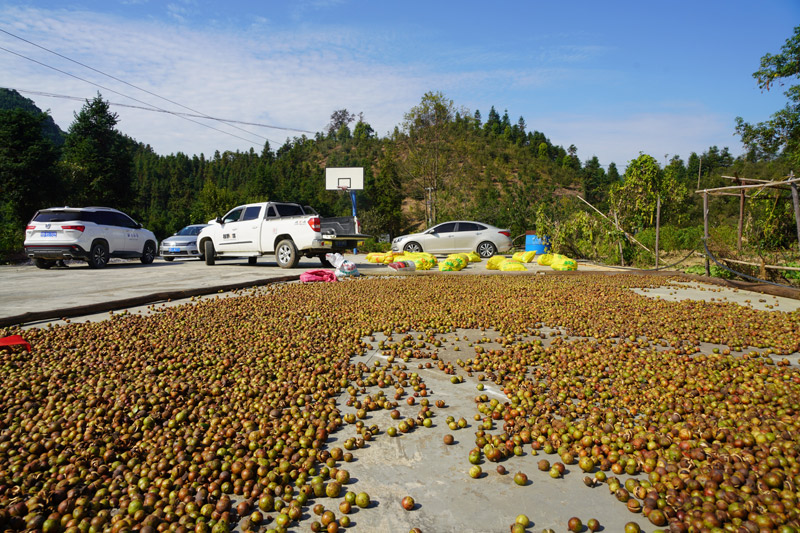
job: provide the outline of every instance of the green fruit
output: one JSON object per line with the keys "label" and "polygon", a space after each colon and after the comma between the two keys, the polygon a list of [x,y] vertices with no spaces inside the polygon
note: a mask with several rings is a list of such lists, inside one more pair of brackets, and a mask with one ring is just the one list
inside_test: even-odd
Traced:
{"label": "green fruit", "polygon": [[283,513],[281,513],[277,515],[275,519],[276,523],[279,527],[285,527],[289,524],[290,520],[289,516]]}
{"label": "green fruit", "polygon": [[478,478],[482,474],[482,470],[480,466],[476,465],[474,465],[469,469],[469,473],[470,477],[474,478]]}
{"label": "green fruit", "polygon": [[637,522],[629,522],[625,524],[624,531],[626,533],[640,533],[641,529]]}
{"label": "green fruit", "polygon": [[141,500],[132,500],[129,504],[127,510],[128,515],[133,516],[137,511],[142,509],[143,505]]}
{"label": "green fruit", "polygon": [[[268,494],[263,494],[259,500],[258,505],[259,509],[265,512],[269,512],[273,511],[274,507],[274,499],[272,495]],[[203,511],[205,510],[207,506],[211,506],[210,512],[211,510],[213,513],[213,506],[210,504],[205,504],[201,510],[201,514],[206,515]]]}
{"label": "green fruit", "polygon": [[325,488],[325,492],[328,497],[333,498],[338,497],[341,490],[341,484],[336,481],[330,481]]}
{"label": "green fruit", "polygon": [[46,519],[42,525],[42,533],[57,533],[60,529],[60,522],[54,519]]}
{"label": "green fruit", "polygon": [[360,508],[365,508],[369,506],[370,502],[370,496],[365,492],[360,492],[355,498],[355,504]]}
{"label": "green fruit", "polygon": [[530,521],[526,514],[521,514],[516,517],[515,523],[518,524],[522,525],[523,527],[527,527],[530,523]]}

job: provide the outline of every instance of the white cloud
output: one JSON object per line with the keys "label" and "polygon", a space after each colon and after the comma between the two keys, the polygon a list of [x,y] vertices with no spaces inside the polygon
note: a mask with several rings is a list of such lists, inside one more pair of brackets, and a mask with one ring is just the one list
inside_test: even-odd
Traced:
{"label": "white cloud", "polygon": [[[253,17],[247,29],[196,29],[152,19],[130,20],[85,11],[0,7],[0,17],[11,32],[147,90],[211,116],[323,132],[334,110],[345,108],[354,113],[362,112],[379,136],[391,132],[426,91],[441,91],[457,105],[480,109],[485,117],[492,104],[516,117],[523,116],[529,127],[544,132],[556,145],[577,145],[582,162],[596,154],[604,165],[614,161],[621,169],[642,150],[661,161],[665,153],[687,155],[712,145],[738,147],[738,139],[732,136],[733,120],[685,103],[656,104],[639,102],[637,107],[606,109],[602,113],[546,112],[561,87],[571,88],[588,82],[606,88],[618,74],[595,66],[589,59],[604,54],[603,46],[558,46],[535,48],[536,60],[525,60],[499,48],[480,51],[476,48],[436,50],[437,58],[424,55],[425,43],[409,42],[406,34],[367,35],[345,27],[279,29],[266,18]],[[91,98],[99,91],[110,103],[148,104],[180,112],[185,110],[8,36],[0,33],[0,45],[104,86],[97,87],[0,50],[2,86]],[[178,152],[212,155],[214,151],[260,149],[266,136],[274,148],[300,133],[244,126],[252,135],[215,122],[211,124],[236,136],[230,136],[174,116],[121,107],[111,107],[120,117],[119,130],[163,154]],[[68,128],[81,104],[70,100],[32,96],[39,107],[50,110],[61,128]],[[302,10],[334,7],[339,0],[311,0],[297,6]],[[196,2],[173,0],[173,14],[190,16]],[[414,59],[402,60],[388,52],[406,42]],[[137,98],[138,103],[112,91]]]}
{"label": "white cloud", "polygon": [[573,143],[578,149],[578,155],[582,162],[596,155],[604,166],[613,161],[623,171],[628,162],[638,157],[640,152],[652,155],[663,166],[665,153],[669,159],[678,154],[685,162],[692,152],[702,152],[710,146],[709,139],[720,148],[728,146],[733,154],[740,153],[740,144],[738,138],[733,136],[733,126],[726,118],[707,112],[685,108],[681,111],[677,110],[609,116],[593,115],[553,115],[536,118],[537,129],[545,132],[554,144],[566,146]]}
{"label": "white cloud", "polygon": [[[241,36],[195,30],[153,22],[131,22],[85,12],[64,11],[6,10],[1,17],[14,20],[14,33],[116,77],[212,116],[322,132],[333,110],[346,108],[352,112],[362,112],[380,135],[391,130],[424,91],[418,76],[412,71],[395,69],[352,56],[347,41],[354,38],[337,33],[336,42],[327,41],[325,35],[284,34],[277,32]],[[3,83],[9,87],[92,98],[99,90],[107,101],[141,105],[109,90],[113,90],[159,107],[181,112],[185,110],[7,36],[1,36],[0,45],[104,86],[105,90],[0,51],[0,71],[11,73]],[[114,107],[121,119],[118,128],[135,139],[150,144],[157,152],[212,153],[215,149],[248,150],[251,144],[169,115]],[[73,101],[33,97],[40,107],[51,109],[56,122],[66,130],[80,104]],[[278,143],[296,134],[246,127]],[[214,124],[239,136],[254,138],[240,131]],[[254,146],[259,150],[264,141],[255,136]]]}

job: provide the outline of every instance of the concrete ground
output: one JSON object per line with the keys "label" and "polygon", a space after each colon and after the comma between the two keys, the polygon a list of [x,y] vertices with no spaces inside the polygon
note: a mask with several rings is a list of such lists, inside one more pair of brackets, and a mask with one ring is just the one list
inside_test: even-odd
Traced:
{"label": "concrete ground", "polygon": [[[214,288],[268,283],[272,280],[290,280],[306,270],[321,268],[318,259],[303,259],[296,269],[280,269],[272,258],[263,258],[255,265],[248,265],[245,259],[221,260],[211,267],[198,260],[176,260],[169,263],[158,258],[152,265],[143,265],[137,261],[114,261],[103,270],[91,270],[85,262],[70,262],[68,268],[38,269],[31,264],[0,266],[0,321],[25,314],[72,309],[76,307],[102,305],[121,300],[140,298],[148,303],[130,303],[125,305],[144,308],[151,303],[180,299],[178,291],[202,290],[216,292]],[[647,296],[674,299],[721,300],[773,311],[792,311],[800,307],[800,300],[776,296],[771,296],[698,282],[675,282],[666,287],[639,292]],[[527,265],[528,272],[503,273],[486,269],[486,261],[471,264],[461,272],[445,272],[431,271],[411,273],[397,273],[386,266],[368,263],[363,255],[348,254],[346,258],[356,263],[360,272],[366,275],[514,275],[545,275],[553,273],[552,268],[531,263]],[[622,273],[626,270],[587,263],[579,263],[579,272]],[[69,314],[56,312],[52,317],[29,319],[22,321],[29,326],[51,322]],[[112,304],[107,310],[79,312],[82,316],[107,315]]]}
{"label": "concrete ground", "polygon": [[[417,526],[424,532],[506,532],[519,514],[526,514],[532,522],[526,531],[566,531],[568,518],[598,519],[604,531],[623,531],[626,523],[635,520],[647,533],[656,530],[641,514],[630,513],[602,484],[591,489],[582,482],[586,475],[575,465],[568,466],[564,478],[554,479],[536,467],[539,460],[559,461],[558,455],[535,454],[527,445],[522,456],[510,458],[502,463],[509,473],[500,475],[494,463],[481,462],[483,473],[477,480],[469,476],[468,452],[475,446],[476,419],[475,395],[483,393],[502,402],[506,399],[493,383],[483,381],[484,391],[479,391],[477,378],[458,373],[465,381],[455,384],[437,368],[425,368],[426,359],[411,359],[404,363],[408,373],[415,372],[425,381],[428,401],[444,400],[445,408],[433,407],[432,427],[418,426],[411,431],[391,438],[385,430],[419,414],[421,396],[412,407],[406,401],[410,388],[398,403],[399,419],[391,419],[389,409],[369,412],[363,420],[366,426],[378,425],[378,433],[360,449],[352,450],[354,461],[335,464],[351,473],[350,482],[344,486],[339,498],[312,499],[342,518],[338,506],[347,490],[369,493],[373,503],[365,509],[354,508],[350,515],[351,525],[344,531],[404,533]],[[0,268],[0,317],[36,310],[55,309],[165,291],[280,278],[320,266],[317,260],[302,261],[299,269],[285,271],[266,259],[251,267],[243,260],[228,260],[209,267],[197,261],[156,261],[153,265],[119,262],[97,272],[81,264],[45,271],[29,265]],[[749,305],[770,312],[788,312],[800,308],[800,301],[695,282],[665,280],[665,286],[635,291],[645,296],[673,300],[689,298]],[[437,336],[442,345],[437,350],[439,358],[450,363],[473,352],[472,345],[483,337],[496,338],[493,331],[462,330]],[[377,346],[384,336],[376,333],[366,354],[353,358],[370,366],[386,364],[387,358]],[[366,263],[363,256],[350,256],[365,275],[397,275],[386,266]],[[347,424],[328,441],[328,448],[343,447],[346,439],[359,436],[355,424]],[[309,506],[291,531],[309,531],[312,522],[318,519]],[[149,313],[155,307],[188,303],[197,298],[138,306],[122,312]],[[474,264],[459,273],[428,273],[432,275],[497,274],[485,269],[485,262]],[[393,400],[394,388],[371,387],[357,394],[359,400],[382,393]],[[467,421],[466,427],[454,431],[445,424],[448,416]],[[355,407],[346,404],[350,393],[344,392],[338,402],[343,413],[355,413]],[[403,510],[399,501],[408,494],[418,503],[412,511]],[[514,473],[524,472],[530,481],[522,487],[514,483]],[[71,320],[105,320],[109,311]],[[580,265],[580,271],[604,271],[603,267]],[[211,294],[202,298],[236,297],[238,293]],[[63,321],[50,320],[26,325],[34,328]],[[531,272],[544,274],[551,269],[531,265]],[[451,446],[442,441],[447,433],[456,439]],[[501,345],[491,342],[482,344],[487,349],[499,349]],[[703,345],[703,351],[709,351],[716,346]],[[796,363],[797,353],[790,357]]]}
{"label": "concrete ground", "polygon": [[[367,426],[377,424],[381,432],[365,448],[355,451],[356,462],[341,465],[358,481],[344,490],[365,491],[379,503],[376,508],[360,509],[353,517],[354,531],[404,533],[417,526],[424,532],[507,532],[519,514],[525,514],[532,522],[526,531],[549,529],[559,532],[567,531],[567,522],[572,517],[579,517],[584,524],[591,518],[597,519],[605,532],[623,531],[626,522],[637,521],[645,532],[654,529],[641,514],[631,514],[609,491],[605,484],[590,489],[583,482],[585,475],[576,464],[570,465],[562,478],[556,480],[537,468],[537,461],[547,459],[551,464],[561,460],[557,455],[533,454],[528,445],[523,454],[499,463],[481,462],[482,475],[476,479],[470,477],[468,455],[475,446],[476,433],[481,423],[473,419],[477,412],[473,398],[482,393],[503,403],[508,400],[493,383],[484,383],[484,391],[477,391],[478,380],[460,373],[465,382],[452,384],[448,376],[437,369],[418,369],[421,360],[412,360],[407,364],[409,373],[417,372],[426,384],[431,405],[438,399],[444,399],[446,408],[434,408],[433,427],[427,428],[418,425],[411,432],[389,437],[385,430],[403,420],[416,417],[420,409],[418,397],[414,406],[407,405],[405,396],[399,402],[400,419],[392,420],[388,410],[371,412],[364,421]],[[472,344],[483,336],[494,338],[493,332],[459,330],[454,333],[436,336],[444,342],[438,353],[443,362],[453,361],[470,353]],[[355,427],[351,425],[338,432],[329,447],[341,446],[346,439],[357,435]],[[387,359],[377,349],[358,359],[371,366],[377,361],[383,365]],[[447,416],[468,421],[465,428],[453,430],[446,425]],[[404,510],[399,503],[406,494],[412,496],[418,505],[411,511]],[[515,484],[514,476],[518,471],[528,475],[528,483],[523,486]],[[374,396],[381,389],[391,400],[394,388],[380,389],[374,387],[366,391]],[[456,439],[453,445],[446,445],[442,440],[448,433]],[[485,349],[501,349],[500,344],[484,343]],[[508,471],[503,476],[496,471],[500,463]],[[343,405],[342,397],[339,403],[345,413],[356,410]],[[339,498],[326,507],[337,511]],[[297,528],[303,532],[311,516]],[[500,432],[496,424],[491,433]],[[385,337],[376,334],[376,342]]]}

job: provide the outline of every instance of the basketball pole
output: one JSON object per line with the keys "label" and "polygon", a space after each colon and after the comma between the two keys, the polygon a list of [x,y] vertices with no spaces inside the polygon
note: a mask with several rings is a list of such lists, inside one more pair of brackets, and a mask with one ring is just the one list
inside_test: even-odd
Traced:
{"label": "basketball pole", "polygon": [[[350,190],[351,201],[352,205],[352,215],[354,219],[354,223],[357,219],[356,206],[356,194],[355,190]],[[353,251],[354,255],[357,255],[357,248],[354,248]],[[356,224],[355,230],[358,231],[358,227]]]}

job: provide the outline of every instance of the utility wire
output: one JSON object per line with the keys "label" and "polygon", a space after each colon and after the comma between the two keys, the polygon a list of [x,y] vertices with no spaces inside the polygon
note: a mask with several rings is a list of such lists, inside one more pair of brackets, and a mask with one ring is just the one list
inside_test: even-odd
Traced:
{"label": "utility wire", "polygon": [[[252,135],[256,135],[264,139],[270,140],[264,137],[239,127],[228,121],[214,118],[202,112],[179,103],[133,84],[81,62],[68,57],[64,55],[0,28],[1,32],[55,55],[61,58],[100,74],[138,90],[142,91],[150,95],[190,111],[199,115],[199,118],[203,118],[215,120],[228,123],[231,127]],[[305,133],[314,133],[304,130],[292,130],[295,131],[301,131]],[[170,113],[169,111],[159,109],[159,111]],[[176,113],[172,113],[179,117]]]}
{"label": "utility wire", "polygon": [[[139,100],[133,97],[124,94],[112,89],[80,77],[70,73],[51,66],[34,59],[0,46],[0,50],[2,50],[45,67],[60,73],[90,84],[98,87],[102,89],[124,97],[145,105],[149,105],[148,103]],[[250,143],[254,142],[253,141],[237,135],[186,117],[178,117],[185,120],[240,139]],[[172,112],[165,110],[161,110],[167,113],[174,114]]]}
{"label": "utility wire", "polygon": [[[178,116],[185,116],[197,118],[204,118],[230,124],[234,123],[287,131],[294,131],[312,134],[315,132],[299,129],[270,125],[261,123],[240,121],[232,119],[227,119],[194,114],[168,111],[153,107],[139,106],[121,103],[109,102],[110,105],[163,113],[172,114]],[[48,97],[80,101],[84,101],[85,98],[31,90],[19,89],[12,89],[22,93],[31,94]]]}

